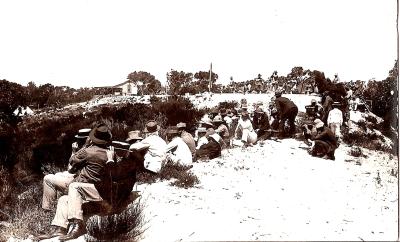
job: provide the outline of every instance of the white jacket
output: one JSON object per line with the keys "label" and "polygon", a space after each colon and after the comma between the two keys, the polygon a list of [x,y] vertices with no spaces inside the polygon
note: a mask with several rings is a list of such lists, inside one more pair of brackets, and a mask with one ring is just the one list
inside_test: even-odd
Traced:
{"label": "white jacket", "polygon": [[336,123],[342,125],[343,121],[343,115],[342,111],[337,108],[334,108],[329,112],[327,121],[328,125],[334,123]]}

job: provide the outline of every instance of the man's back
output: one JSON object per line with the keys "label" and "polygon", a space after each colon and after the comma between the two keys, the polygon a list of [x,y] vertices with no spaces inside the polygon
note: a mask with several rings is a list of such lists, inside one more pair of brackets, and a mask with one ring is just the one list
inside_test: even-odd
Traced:
{"label": "man's back", "polygon": [[106,164],[107,158],[106,149],[100,147],[96,145],[92,145],[81,149],[70,158],[70,163],[71,167],[69,171],[72,173],[77,170],[77,177],[73,180],[76,182],[81,182],[94,183],[100,182],[104,175],[104,168]]}
{"label": "man's back", "polygon": [[167,149],[172,149],[176,147],[176,150],[172,153],[176,154],[174,155],[179,158],[179,162],[183,165],[188,165],[192,163],[192,155],[190,150],[186,143],[185,143],[181,137],[176,137],[167,145]]}
{"label": "man's back", "polygon": [[141,141],[140,143],[149,145],[148,151],[146,155],[148,155],[160,157],[165,157],[165,152],[167,145],[166,143],[160,136],[156,135],[150,135]]}
{"label": "man's back", "polygon": [[284,113],[288,111],[292,108],[297,107],[291,100],[285,97],[277,97],[275,101],[278,111],[279,112]]}
{"label": "man's back", "polygon": [[196,151],[196,146],[195,141],[192,135],[189,133],[185,131],[182,131],[181,137],[185,143],[186,143],[190,150],[193,156],[195,155]]}

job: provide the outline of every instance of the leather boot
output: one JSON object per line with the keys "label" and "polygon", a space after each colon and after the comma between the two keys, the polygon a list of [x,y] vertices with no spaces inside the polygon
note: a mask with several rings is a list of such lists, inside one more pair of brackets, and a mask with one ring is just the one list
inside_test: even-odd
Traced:
{"label": "leather boot", "polygon": [[38,241],[39,240],[42,240],[49,239],[54,237],[66,235],[67,231],[65,228],[57,226],[51,226],[49,233],[37,236]]}
{"label": "leather boot", "polygon": [[86,234],[86,226],[83,221],[83,220],[76,219],[71,223],[69,233],[67,234],[59,237],[60,242],[61,241],[65,241],[75,239],[85,234]]}

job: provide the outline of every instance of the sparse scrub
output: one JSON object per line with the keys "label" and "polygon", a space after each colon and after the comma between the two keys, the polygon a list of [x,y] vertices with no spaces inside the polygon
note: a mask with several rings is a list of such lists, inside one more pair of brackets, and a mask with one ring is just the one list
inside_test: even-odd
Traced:
{"label": "sparse scrub", "polygon": [[364,155],[362,149],[359,147],[352,147],[350,151],[349,152],[350,155],[356,157],[366,157],[366,155]]}
{"label": "sparse scrub", "polygon": [[122,213],[106,216],[97,216],[97,215],[90,217],[87,221],[87,233],[85,236],[86,241],[90,242],[105,241],[103,242],[116,241],[138,241],[145,230],[146,223],[143,212],[144,208],[144,205],[141,199],[137,199],[139,200],[132,202]]}
{"label": "sparse scrub", "polygon": [[188,188],[193,186],[199,183],[198,177],[190,171],[190,167],[178,164],[166,163],[162,168],[158,174],[140,173],[137,178],[139,183],[152,183],[158,180],[164,180],[177,179],[171,183],[171,185],[183,188]]}
{"label": "sparse scrub", "polygon": [[42,233],[47,231],[54,214],[53,212],[46,212],[41,208],[42,190],[41,183],[36,182],[31,185],[22,193],[18,195],[19,189],[14,189],[14,194],[11,198],[5,205],[6,212],[9,213],[10,217],[7,221],[11,223],[9,227],[0,227],[0,240],[3,241],[7,240],[11,236],[21,239],[26,239],[29,235]]}

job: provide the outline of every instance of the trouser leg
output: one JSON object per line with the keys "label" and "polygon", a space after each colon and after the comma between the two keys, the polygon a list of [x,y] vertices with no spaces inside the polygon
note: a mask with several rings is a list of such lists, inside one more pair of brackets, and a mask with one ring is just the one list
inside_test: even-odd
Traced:
{"label": "trouser leg", "polygon": [[60,227],[67,228],[68,224],[68,196],[66,195],[62,196],[61,196],[58,201],[55,215],[51,225],[59,226]]}
{"label": "trouser leg", "polygon": [[70,184],[68,192],[68,220],[72,219],[76,219],[83,220],[83,214],[82,205],[84,202],[97,201],[101,201],[103,200],[94,185],[95,184],[87,183],[75,182]]}
{"label": "trouser leg", "polygon": [[73,174],[71,174],[67,172],[58,172],[60,173],[46,175],[43,180],[43,187],[42,208],[45,209],[51,209],[52,205],[52,203],[56,200],[57,196],[57,191],[61,192],[62,194],[66,194],[67,192],[68,185],[72,182],[73,178]]}

